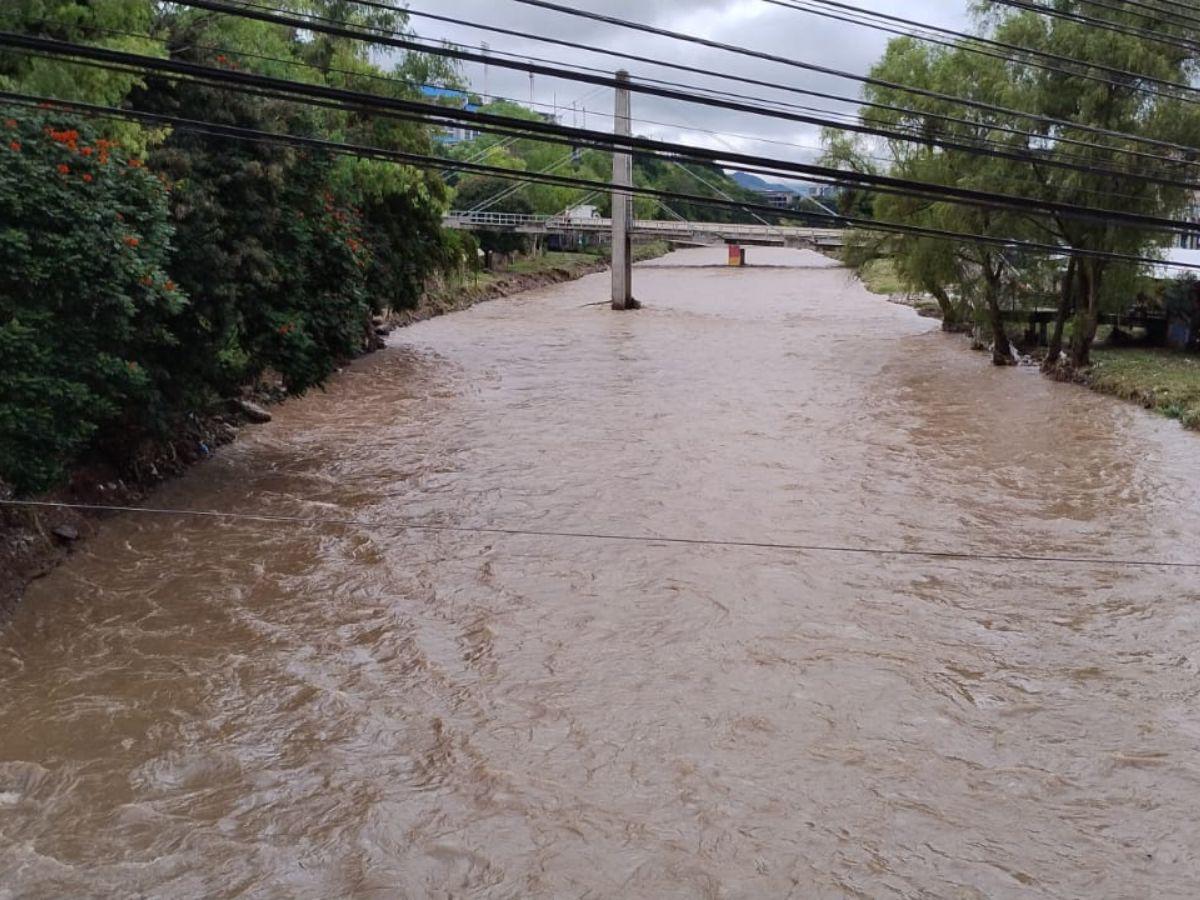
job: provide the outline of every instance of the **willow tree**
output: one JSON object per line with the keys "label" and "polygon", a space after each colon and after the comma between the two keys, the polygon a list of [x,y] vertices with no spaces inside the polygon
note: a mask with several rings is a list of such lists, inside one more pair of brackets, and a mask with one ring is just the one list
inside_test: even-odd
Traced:
{"label": "willow tree", "polygon": [[[1029,166],[1045,196],[1065,203],[1165,217],[1180,215],[1191,202],[1192,191],[1151,181],[1146,176],[1198,182],[1200,173],[1186,151],[1171,151],[1146,140],[1200,150],[1200,107],[1186,90],[1200,72],[1195,54],[1181,47],[1196,36],[1168,19],[1149,25],[1144,14],[1137,9],[1101,11],[1114,27],[1104,28],[1028,11],[994,11],[991,4],[981,4],[977,12],[997,39],[1090,64],[1047,68],[1008,65],[1006,79],[998,85],[997,100],[1047,117],[1113,133],[1105,136],[1084,128],[1042,127],[1047,156],[1088,168],[1086,172],[1033,163]],[[1064,348],[1070,367],[1087,367],[1103,308],[1130,302],[1125,293],[1135,266],[1103,260],[1098,254],[1148,255],[1168,244],[1172,238],[1162,232],[1052,217],[1048,233],[1075,252],[1065,266],[1057,320],[1047,367],[1059,367]],[[1095,5],[1074,0],[1054,0],[1049,6],[1061,14],[1096,17]],[[1143,36],[1149,28],[1180,45]],[[1071,327],[1069,344],[1064,341],[1068,319]]]}
{"label": "willow tree", "polygon": [[[1154,182],[1153,177],[1194,181],[1197,171],[1187,152],[1163,149],[1163,143],[1191,149],[1200,145],[1200,107],[1186,92],[1198,73],[1195,54],[1129,30],[1146,28],[1145,15],[1121,11],[1106,13],[1121,30],[1090,26],[1054,16],[981,4],[976,9],[979,32],[1000,42],[1080,62],[1036,65],[1034,56],[981,54],[970,45],[934,46],[908,38],[894,40],[872,74],[878,81],[917,88],[923,95],[875,84],[867,87],[863,118],[912,138],[888,142],[894,175],[1101,210],[1167,217],[1179,214],[1190,203],[1191,191]],[[957,204],[880,200],[876,212],[901,223],[940,226],[999,241],[1025,239],[1063,247],[1057,260],[1058,318],[1047,366],[1087,367],[1101,311],[1128,301],[1123,295],[1137,268],[1105,257],[1153,254],[1170,240],[1170,235],[1087,218],[1032,212],[986,212]],[[991,311],[995,252],[968,248],[966,242],[954,252],[966,265],[935,268],[967,294],[983,291],[982,308]],[[1039,279],[1046,263],[1005,255],[1002,275],[1011,290]],[[928,259],[904,260],[912,254],[928,255],[928,248],[920,241],[897,241],[902,269],[929,273]],[[1056,0],[1047,6],[1066,14],[1098,15],[1093,5],[1069,0]],[[1157,30],[1168,34],[1179,27],[1161,22]],[[999,345],[1002,327],[989,312]],[[975,145],[979,150],[947,149],[946,145]],[[958,99],[974,100],[988,108],[964,106]]]}

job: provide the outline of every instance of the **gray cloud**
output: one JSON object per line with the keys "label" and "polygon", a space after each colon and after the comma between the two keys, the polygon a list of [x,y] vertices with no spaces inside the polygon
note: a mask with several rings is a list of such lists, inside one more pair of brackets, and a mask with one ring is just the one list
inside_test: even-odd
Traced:
{"label": "gray cloud", "polygon": [[[777,7],[758,0],[581,0],[578,7],[751,48],[821,66],[864,74],[885,50],[888,34]],[[735,74],[789,86],[857,97],[857,83],[524,6],[507,0],[415,0],[412,8],[613,49],[720,73]],[[730,147],[791,159],[811,159],[820,140],[816,127],[648,97],[635,97],[634,112],[638,133],[710,147]],[[735,91],[740,89],[728,82],[639,63],[621,63],[610,58],[413,17],[412,26],[423,37],[449,40],[474,46],[486,41],[494,52],[547,58],[611,71],[624,66],[635,75]],[[585,106],[590,127],[611,129],[611,91],[594,91],[563,79],[535,78],[531,98],[548,108],[556,104],[565,122],[581,121]],[[857,0],[861,7],[960,29],[969,23],[968,0]],[[463,70],[477,92],[503,96],[529,102],[532,90],[528,76],[494,67],[468,65]],[[854,107],[746,87],[745,98],[751,102],[764,97],[848,113]]]}

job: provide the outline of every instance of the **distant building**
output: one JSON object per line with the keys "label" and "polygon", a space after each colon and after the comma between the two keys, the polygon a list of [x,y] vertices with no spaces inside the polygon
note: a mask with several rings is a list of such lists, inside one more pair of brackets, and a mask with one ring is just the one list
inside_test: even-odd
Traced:
{"label": "distant building", "polygon": [[[479,111],[479,107],[471,102],[470,94],[461,90],[441,87],[423,86],[420,92],[425,99],[436,101],[437,104],[473,112]],[[448,146],[474,140],[480,133],[465,126],[446,126],[435,131],[435,139],[438,143]]]}
{"label": "distant building", "polygon": [[764,204],[779,209],[788,209],[792,207],[798,199],[797,195],[790,191],[775,190],[774,189],[757,191]]}

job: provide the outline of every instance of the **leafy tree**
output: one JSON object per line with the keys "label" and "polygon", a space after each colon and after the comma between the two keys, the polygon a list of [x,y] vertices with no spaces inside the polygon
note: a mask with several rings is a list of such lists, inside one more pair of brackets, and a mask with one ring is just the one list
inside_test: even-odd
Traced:
{"label": "leafy tree", "polygon": [[[981,3],[978,15],[984,33],[998,40],[1084,61],[1092,66],[1080,74],[1033,67],[977,54],[961,47],[932,47],[910,38],[894,40],[873,73],[878,79],[927,90],[926,97],[872,84],[865,93],[872,102],[906,108],[909,112],[867,107],[863,118],[927,140],[922,143],[897,140],[887,145],[895,174],[941,184],[964,186],[1070,204],[1162,216],[1178,214],[1190,199],[1187,192],[1122,174],[1107,174],[1101,169],[1179,175],[1177,161],[1140,158],[1134,166],[1124,151],[1147,149],[1135,140],[1092,133],[1092,127],[1193,146],[1200,144],[1200,108],[1163,91],[1153,97],[1141,89],[1160,81],[1188,83],[1197,73],[1195,58],[1134,34],[1092,27],[1027,11],[997,10]],[[998,349],[1002,342],[995,298],[1030,299],[1025,286],[1049,281],[1058,285],[1058,319],[1047,364],[1057,367],[1070,320],[1069,365],[1087,366],[1101,311],[1127,303],[1137,268],[1099,260],[1094,252],[1145,255],[1164,245],[1168,237],[1145,230],[1054,215],[979,211],[957,203],[880,199],[875,204],[880,217],[1005,239],[1031,239],[1063,246],[1065,259],[1057,273],[1047,275],[1045,262],[1003,254],[1003,265],[994,250],[954,248],[961,265],[949,264],[946,253],[931,258],[923,241],[897,240],[901,272],[936,295],[931,281],[954,281],[961,296],[969,297],[990,321]],[[937,146],[946,138],[961,142],[985,142],[1023,156],[1023,161],[987,157]],[[936,95],[967,98],[1042,117],[1041,123],[1015,113],[974,111]],[[1074,0],[1053,0],[1062,11],[1095,14],[1094,8]],[[1113,12],[1117,24],[1139,25],[1137,13]],[[1094,77],[1104,66],[1133,73],[1117,78]],[[1089,172],[1050,164],[1059,161],[1091,167]],[[1081,127],[1050,126],[1045,118],[1064,120]]]}
{"label": "leafy tree", "polygon": [[141,164],[80,119],[48,111],[9,108],[0,111],[0,423],[0,475],[22,493],[42,489],[61,476],[64,467],[86,448],[150,432],[166,415],[164,399],[175,375],[170,360],[178,344],[175,328],[186,305],[185,296],[166,273],[172,245],[165,187]]}

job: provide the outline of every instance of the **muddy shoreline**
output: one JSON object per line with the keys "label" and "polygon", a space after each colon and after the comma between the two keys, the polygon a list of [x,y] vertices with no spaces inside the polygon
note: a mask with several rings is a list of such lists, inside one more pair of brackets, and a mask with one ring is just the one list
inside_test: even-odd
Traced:
{"label": "muddy shoreline", "polygon": [[[166,481],[179,476],[208,459],[222,447],[236,440],[240,431],[255,424],[245,412],[232,407],[228,410],[195,420],[168,443],[134,464],[130,473],[83,467],[73,472],[68,484],[36,499],[50,504],[107,505],[126,506],[142,502]],[[92,536],[109,513],[55,507],[33,508],[0,507],[0,623],[17,606],[29,584],[49,573],[70,556],[75,549]],[[509,273],[485,284],[449,286],[429,292],[418,307],[390,315],[385,329],[404,327],[494,300],[574,280],[606,270],[609,263],[601,259],[593,263],[529,273]],[[287,401],[284,395],[262,389],[254,394],[255,401],[265,406]]]}

